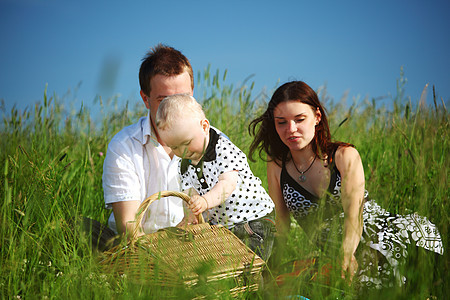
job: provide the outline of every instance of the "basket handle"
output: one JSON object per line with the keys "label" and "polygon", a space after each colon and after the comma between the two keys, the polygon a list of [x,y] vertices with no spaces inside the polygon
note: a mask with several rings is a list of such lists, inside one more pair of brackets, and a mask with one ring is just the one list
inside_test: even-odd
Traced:
{"label": "basket handle", "polygon": [[[136,216],[135,221],[135,225],[131,236],[131,240],[134,241],[137,239],[139,228],[145,213],[150,205],[150,204],[159,199],[163,197],[174,196],[179,197],[187,203],[189,204],[190,196],[182,192],[172,191],[163,191],[156,193],[147,198],[141,203]],[[198,223],[200,224],[204,223],[204,219],[201,213],[197,217]]]}

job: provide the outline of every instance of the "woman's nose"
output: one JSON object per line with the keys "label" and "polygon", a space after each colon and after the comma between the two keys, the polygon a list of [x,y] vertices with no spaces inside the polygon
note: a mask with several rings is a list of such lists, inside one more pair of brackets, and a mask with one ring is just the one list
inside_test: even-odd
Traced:
{"label": "woman's nose", "polygon": [[295,132],[297,129],[296,125],[294,121],[289,121],[288,126],[289,133],[290,132]]}

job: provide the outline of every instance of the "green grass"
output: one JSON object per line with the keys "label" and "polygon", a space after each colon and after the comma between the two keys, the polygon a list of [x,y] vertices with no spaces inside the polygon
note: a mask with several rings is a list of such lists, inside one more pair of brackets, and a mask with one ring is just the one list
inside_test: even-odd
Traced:
{"label": "green grass", "polygon": [[[45,91],[42,102],[23,111],[15,109],[4,113],[1,127],[0,186],[1,207],[0,212],[0,295],[1,299],[68,298],[132,299],[185,298],[198,296],[197,290],[163,289],[151,283],[141,285],[126,277],[117,277],[103,273],[98,269],[97,256],[90,251],[88,242],[73,220],[82,215],[105,223],[110,212],[104,209],[103,194],[101,183],[102,166],[108,142],[117,131],[146,114],[141,102],[119,108],[115,98],[96,103],[96,115],[84,106],[76,110],[68,111],[56,95],[49,97]],[[449,170],[449,115],[442,100],[436,98],[433,106],[420,105],[403,95],[403,76],[399,79],[397,96],[388,103],[389,109],[372,99],[365,99],[356,103],[334,102],[323,88],[319,94],[328,110],[331,128],[336,139],[356,144],[363,160],[369,196],[389,211],[404,214],[414,211],[426,216],[438,226],[448,250],[449,196],[448,174]],[[246,129],[250,120],[261,112],[272,91],[260,92],[255,97],[250,77],[242,86],[236,87],[226,83],[226,72],[212,74],[209,68],[198,74],[197,84],[200,88],[196,96],[203,105],[211,124],[225,132],[236,145],[247,153],[251,140]],[[447,252],[438,265],[421,252],[415,255],[405,271],[415,284],[405,287],[366,292],[364,296],[369,299],[382,298],[426,299],[430,294],[442,299],[447,290],[448,257]],[[354,289],[336,278],[337,273],[332,271],[330,285],[323,285],[302,277],[281,288],[269,282],[263,291],[251,294],[241,294],[242,298],[268,298],[278,299],[294,294],[309,296],[313,299],[356,298]],[[277,258],[282,262],[305,256],[315,250],[307,241],[300,228],[291,231],[283,256]],[[250,164],[253,171],[266,184],[265,163],[259,160]],[[320,262],[327,262],[328,257],[321,257]]]}

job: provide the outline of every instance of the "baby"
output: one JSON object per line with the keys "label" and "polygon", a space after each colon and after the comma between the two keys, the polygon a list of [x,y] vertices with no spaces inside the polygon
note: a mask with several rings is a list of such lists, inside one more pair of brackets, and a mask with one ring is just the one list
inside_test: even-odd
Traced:
{"label": "baby", "polygon": [[228,228],[262,258],[267,261],[272,250],[275,229],[272,214],[275,205],[261,184],[261,180],[253,175],[244,153],[215,128],[211,127],[209,122],[206,118],[201,106],[192,96],[185,94],[179,94],[165,98],[159,106],[156,117],[156,124],[161,140],[172,149],[173,153],[181,158],[179,171],[181,178],[182,190],[191,196],[189,208],[195,216],[201,213],[210,224],[221,224]]}

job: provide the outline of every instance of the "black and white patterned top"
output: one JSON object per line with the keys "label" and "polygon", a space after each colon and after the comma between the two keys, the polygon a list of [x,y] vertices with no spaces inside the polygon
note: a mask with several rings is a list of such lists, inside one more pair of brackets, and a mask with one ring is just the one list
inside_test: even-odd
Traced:
{"label": "black and white patterned top", "polygon": [[201,161],[195,166],[191,164],[189,160],[185,159],[181,160],[180,164],[181,186],[183,190],[194,188],[200,196],[210,191],[217,184],[219,176],[224,173],[232,171],[238,171],[238,182],[236,188],[228,198],[221,204],[208,210],[203,213],[204,218],[212,224],[221,224],[230,229],[236,224],[261,218],[272,212],[274,208],[274,203],[266,192],[261,183],[260,179],[253,175],[248,164],[247,159],[245,154],[229,140],[211,128],[210,133],[209,144]]}
{"label": "black and white patterned top", "polygon": [[[365,201],[363,211],[363,231],[356,255],[359,263],[358,277],[359,281],[363,286],[380,288],[384,286],[392,286],[396,281],[399,286],[406,282],[406,277],[400,273],[400,265],[404,263],[408,254],[407,249],[410,244],[441,254],[444,252],[441,236],[436,226],[425,217],[414,214],[403,215],[393,214],[380,207],[374,200],[368,200],[368,192],[365,190]],[[335,164],[334,155],[330,167],[330,181],[327,192],[327,196],[322,199],[310,193],[292,178],[287,171],[283,162],[280,178],[280,183],[285,204],[305,233],[322,249],[335,250],[342,245],[344,213],[341,203],[341,176]]]}

